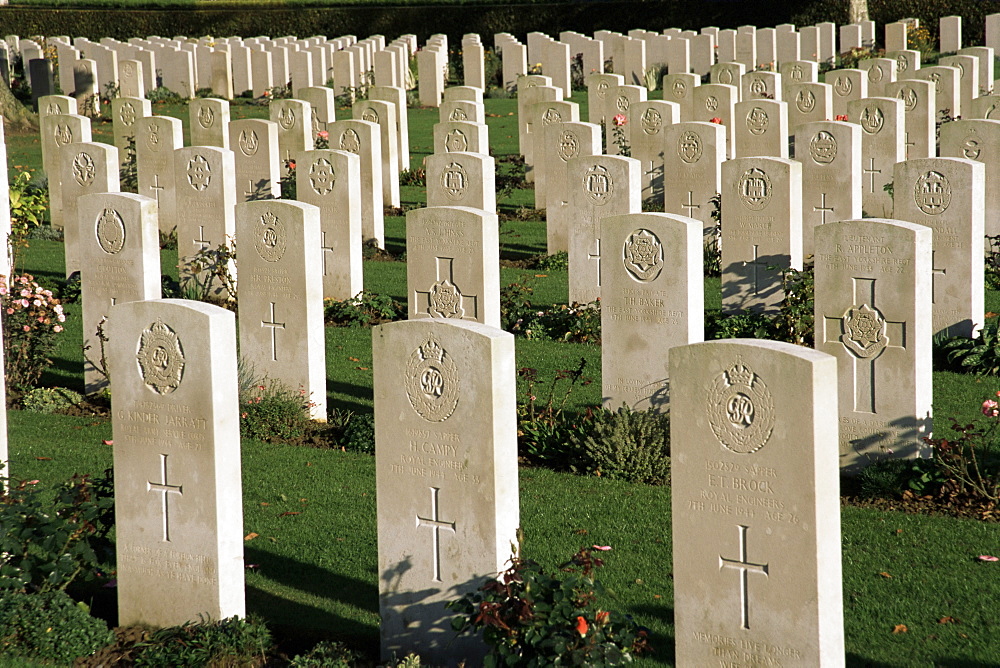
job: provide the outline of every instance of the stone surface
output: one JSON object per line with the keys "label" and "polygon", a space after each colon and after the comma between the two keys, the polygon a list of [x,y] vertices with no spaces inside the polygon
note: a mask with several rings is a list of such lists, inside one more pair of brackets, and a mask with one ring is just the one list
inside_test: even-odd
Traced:
{"label": "stone surface", "polygon": [[662,80],[662,97],[664,101],[675,103],[679,105],[680,113],[680,121],[685,122],[693,120],[694,110],[694,100],[693,89],[701,83],[701,75],[686,73],[672,73],[664,76]]}
{"label": "stone surface", "polygon": [[935,88],[933,82],[914,79],[903,79],[886,85],[885,92],[887,97],[899,99],[904,103],[904,159],[931,158],[936,152],[935,121]]}
{"label": "stone surface", "polygon": [[664,173],[670,176],[664,180],[664,210],[668,213],[697,219],[702,222],[704,236],[715,232],[716,222],[712,217],[714,208],[711,203],[712,198],[721,191],[721,164],[726,158],[726,129],[719,124],[702,122],[678,123],[665,129],[664,144]]}
{"label": "stone surface", "polygon": [[702,341],[704,337],[704,317],[702,223],[689,217],[658,213],[636,213],[606,217],[601,220],[601,238],[607,256],[601,266],[602,373],[603,405],[614,411],[624,404],[633,410],[653,410],[666,413],[669,405],[669,381],[667,373],[667,352],[672,347]]}
{"label": "stone surface", "polygon": [[827,73],[825,81],[833,86],[834,95],[833,100],[834,121],[838,117],[848,115],[848,106],[850,102],[868,97],[868,79],[866,73],[859,69],[839,69]]}
{"label": "stone surface", "polygon": [[961,102],[960,87],[960,72],[956,67],[934,66],[930,67],[923,67],[913,73],[913,78],[932,82],[935,86],[935,118],[945,114],[952,117],[961,114],[955,111],[960,109]]}
{"label": "stone surface", "polygon": [[269,102],[269,120],[277,125],[277,131],[279,160],[285,164],[294,160],[299,153],[313,149],[315,136],[312,130],[312,115],[309,103],[298,99],[276,99]]}
{"label": "stone surface", "polygon": [[117,564],[118,624],[124,625],[176,626],[201,618],[242,617],[245,613],[242,496],[236,341],[234,313],[212,305],[180,300],[156,300],[120,304],[111,310],[110,357],[116,403],[113,417]]}
{"label": "stone surface", "polygon": [[862,134],[863,212],[869,216],[890,216],[892,212],[892,199],[885,189],[886,184],[891,183],[893,166],[905,158],[904,144],[905,126],[903,101],[895,98],[867,98],[849,103],[848,108],[849,121],[861,125]]}
{"label": "stone surface", "polygon": [[741,91],[741,101],[746,101],[760,99],[782,101],[782,79],[780,73],[758,70],[756,71],[749,71],[741,77],[740,83]]}
{"label": "stone surface", "polygon": [[119,160],[117,148],[101,143],[79,142],[68,145],[59,155],[61,163],[59,167],[63,207],[65,264],[67,277],[85,267],[81,257],[81,222],[78,209],[79,199],[85,195],[95,193],[116,193],[120,191],[119,176]]}
{"label": "stone surface", "polygon": [[933,335],[972,337],[984,323],[984,283],[979,277],[983,275],[985,204],[985,166],[969,159],[949,158],[927,158],[899,162],[894,169],[894,215],[896,219],[928,226],[933,229],[932,270]]}
{"label": "stone surface", "polygon": [[802,166],[803,257],[815,254],[814,231],[816,226],[839,220],[856,219],[861,217],[862,209],[861,129],[858,125],[841,121],[820,121],[800,126],[795,136],[796,150],[796,159]]}
{"label": "stone surface", "polygon": [[[631,108],[633,104],[646,101],[647,97],[647,90],[644,86],[626,85],[617,88],[610,92],[612,103],[610,117],[606,115],[604,128],[605,140],[605,152],[609,155],[619,155],[620,151],[615,134],[615,127],[620,130],[625,144],[631,146],[632,140],[632,115]],[[623,125],[617,126],[615,119],[622,116],[626,119]]]}
{"label": "stone surface", "polygon": [[1000,154],[997,149],[1000,145],[1000,120],[962,120],[942,125],[940,140],[940,156],[963,158],[980,161],[985,165],[986,184],[985,193],[985,234],[993,236],[1000,234]]}
{"label": "stone surface", "polygon": [[631,108],[633,130],[631,135],[630,156],[640,161],[641,167],[642,199],[649,202],[662,201],[665,177],[664,166],[664,132],[666,128],[680,121],[680,109],[677,103],[656,100],[635,103]]}
{"label": "stone surface", "polygon": [[704,84],[695,89],[694,98],[694,122],[703,122],[701,121],[720,123],[724,129],[726,136],[725,157],[732,157],[735,146],[735,104],[738,100],[738,89],[734,86],[723,84]]}
{"label": "stone surface", "polygon": [[479,153],[459,152],[438,153],[427,157],[425,161],[428,207],[439,207],[454,206],[475,208],[490,212],[497,212],[495,185],[495,162],[493,157]]}
{"label": "stone surface", "polygon": [[789,132],[787,103],[770,99],[755,98],[736,103],[734,111],[735,116],[734,125],[735,142],[734,157],[766,156],[771,157],[788,158],[789,151],[788,140]]}
{"label": "stone surface", "polygon": [[158,223],[162,232],[169,233],[175,228],[178,214],[175,201],[176,192],[174,162],[174,150],[183,146],[183,136],[182,123],[179,119],[162,116],[143,117],[136,121],[136,163],[138,187],[138,194],[154,199],[158,207]]}
{"label": "stone surface", "polygon": [[278,128],[276,123],[261,119],[244,119],[230,122],[229,127],[229,144],[233,151],[235,160],[237,203],[243,202],[277,198],[280,193],[279,182],[281,175],[279,165]]}
{"label": "stone surface", "polygon": [[413,319],[429,318],[474,321],[495,327],[500,325],[499,284],[499,250],[497,217],[495,213],[461,206],[439,206],[412,210],[407,213],[406,238],[407,254],[408,318]]}
{"label": "stone surface", "polygon": [[519,515],[514,340],[511,334],[479,323],[456,321],[441,322],[425,320],[390,323],[373,329],[377,493],[378,497],[378,564],[380,627],[383,660],[418,651],[423,661],[449,666],[463,660],[479,664],[487,649],[477,636],[456,637],[450,623],[454,613],[445,609],[444,604],[474,590],[502,570],[518,544]]}
{"label": "stone surface", "polygon": [[946,67],[953,67],[959,70],[958,86],[959,102],[957,112],[953,112],[952,116],[962,116],[964,111],[979,94],[980,89],[979,76],[979,66],[980,62],[977,57],[969,55],[955,55],[940,58],[938,65]]}
{"label": "stone surface", "polygon": [[[405,87],[376,87],[369,88],[369,100],[380,100],[392,102],[396,108],[397,141],[399,152],[399,171],[410,169],[407,97]],[[330,120],[334,120],[331,115]]]}
{"label": "stone surface", "polygon": [[722,310],[727,313],[746,311],[774,313],[784,296],[780,273],[781,268],[802,268],[802,200],[800,163],[782,158],[754,157],[729,160],[722,164],[722,210],[726,212],[722,233]]}
{"label": "stone surface", "polygon": [[621,75],[597,73],[588,75],[586,79],[588,91],[588,122],[604,127],[607,118],[614,115],[611,111],[613,107],[613,99],[610,95],[611,91],[619,86],[624,85],[624,79]]}
{"label": "stone surface", "polygon": [[807,82],[788,85],[785,89],[787,95],[788,103],[789,133],[794,134],[801,125],[808,123],[829,120],[833,118],[833,89],[829,84]]}
{"label": "stone surface", "polygon": [[64,227],[61,179],[61,155],[64,150],[71,151],[65,147],[73,142],[91,142],[91,124],[88,118],[75,114],[50,114],[40,118],[40,137],[43,169],[48,180],[50,222],[53,228],[60,229]]}
{"label": "stone surface", "polygon": [[[565,122],[544,127],[544,143],[543,150],[546,162],[546,189],[541,192],[536,191],[536,207],[543,203],[546,212],[547,234],[547,251],[549,255],[568,250],[568,241],[569,230],[575,219],[570,203],[569,161],[580,156],[600,154],[602,148],[601,127],[593,123]],[[540,196],[545,198],[544,203],[539,202]]]}
{"label": "stone surface", "polygon": [[760,665],[844,666],[844,650],[839,481],[837,457],[837,366],[833,357],[790,344],[771,341],[729,340],[673,348],[670,353],[672,460],[672,522],[677,666]]}
{"label": "stone surface", "polygon": [[230,148],[229,137],[230,110],[228,101],[214,98],[197,98],[189,103],[189,123],[192,146],[212,146],[226,149]]}
{"label": "stone surface", "polygon": [[816,349],[838,358],[840,465],[844,472],[855,473],[878,459],[930,456],[930,447],[921,439],[931,434],[932,376],[932,303],[932,230],[922,225],[892,220],[870,219],[833,222],[815,229],[816,256],[815,267],[815,297]]}
{"label": "stone surface", "polygon": [[488,125],[463,121],[450,121],[435,124],[433,128],[433,153],[443,153],[456,151],[478,153],[489,153]]}
{"label": "stone surface", "polygon": [[342,150],[358,155],[360,159],[361,177],[362,233],[365,242],[372,240],[380,248],[384,248],[384,212],[382,196],[381,140],[380,129],[376,123],[363,120],[340,120],[329,124],[329,140],[331,149]]}
{"label": "stone surface", "polygon": [[382,201],[384,206],[400,207],[399,161],[399,137],[396,120],[396,107],[392,102],[377,100],[360,100],[353,105],[352,114],[355,119],[373,123],[378,126],[381,151],[379,165],[381,169]]}
{"label": "stone surface", "polygon": [[868,81],[867,92],[867,97],[886,97],[885,86],[895,81],[897,77],[897,60],[889,58],[871,58],[858,61],[858,68],[864,72]]}

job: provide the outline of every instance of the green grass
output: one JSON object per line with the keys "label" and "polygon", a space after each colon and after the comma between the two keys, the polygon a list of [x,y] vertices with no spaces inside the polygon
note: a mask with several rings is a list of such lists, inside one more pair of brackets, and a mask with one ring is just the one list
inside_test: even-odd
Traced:
{"label": "green grass", "polygon": [[[259,534],[246,545],[248,611],[260,615],[280,634],[342,640],[375,657],[378,636],[374,459],[366,455],[246,441],[243,445],[244,533]],[[902,666],[982,666],[1000,664],[995,608],[1000,596],[1000,565],[975,562],[975,555],[1000,553],[1000,527],[995,524],[845,507],[842,513],[846,645],[849,665]],[[586,544],[612,544],[602,578],[619,596],[613,606],[632,614],[651,629],[657,654],[648,665],[673,665],[673,630],[670,518],[670,489],[522,468],[520,496],[525,555],[552,567]],[[108,420],[9,412],[12,469],[17,476],[55,482],[78,472],[98,473],[111,465],[111,428]],[[326,329],[329,406],[365,412],[372,411],[371,333],[368,329],[330,328]],[[569,400],[572,410],[595,404],[600,400],[600,350],[598,346],[517,339],[517,367],[537,367],[543,380],[585,358],[591,384],[578,387]],[[948,416],[971,419],[983,398],[1000,387],[1000,381],[942,372],[934,373],[934,403],[939,433]],[[68,306],[67,330],[42,382],[81,389],[80,305]],[[566,272],[502,269],[501,283],[530,281],[538,306],[566,303]],[[537,221],[503,222],[503,256],[513,259],[545,252],[544,225]],[[406,301],[405,262],[365,262],[365,288]],[[508,113],[517,104],[512,100],[487,100],[491,139],[497,157],[516,151],[516,126]],[[62,244],[35,240],[24,255],[25,268],[52,285],[63,277]],[[410,109],[410,123],[415,165],[428,146],[437,111]],[[38,165],[38,144],[27,137],[8,138],[11,165]],[[404,250],[405,218],[386,218],[387,247],[396,253]],[[708,279],[705,291],[706,309],[720,308],[719,279]],[[155,110],[182,118],[187,127],[186,109],[165,104]],[[1000,292],[988,292],[986,308],[1000,312]],[[234,106],[234,112],[265,116],[264,107]],[[424,202],[419,188],[403,189],[411,204]],[[162,251],[164,272],[176,263],[176,252]],[[0,668],[27,663],[0,657]],[[517,193],[518,201],[531,202],[531,191]],[[908,633],[892,634],[897,624],[906,624]],[[938,624],[944,616],[958,619],[957,624]]]}

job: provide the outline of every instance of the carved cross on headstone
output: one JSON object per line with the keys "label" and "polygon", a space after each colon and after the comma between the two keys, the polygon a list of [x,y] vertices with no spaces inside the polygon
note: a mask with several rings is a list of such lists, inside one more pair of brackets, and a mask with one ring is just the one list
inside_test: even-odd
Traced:
{"label": "carved cross on headstone", "polygon": [[276,322],[275,313],[276,302],[270,302],[270,321],[261,321],[262,327],[270,328],[271,332],[272,361],[277,361],[276,350],[276,341],[277,329],[285,329],[285,323]]}
{"label": "carved cross on headstone", "polygon": [[442,582],[441,573],[440,532],[444,530],[456,534],[456,526],[454,522],[446,522],[440,519],[439,510],[439,488],[431,487],[431,518],[424,518],[416,514],[416,527],[429,527],[433,529],[432,535],[433,565],[433,581]]}
{"label": "carved cross on headstone", "polygon": [[415,313],[432,317],[458,318],[472,320],[478,320],[478,295],[464,295],[454,281],[454,258],[436,257],[436,281],[428,291],[414,290],[414,297],[416,305]]}
{"label": "carved cross on headstone", "polygon": [[915,142],[911,142],[909,139],[909,132],[904,133],[905,139],[904,144],[905,150],[905,154],[906,159],[909,159],[909,155],[910,147],[916,145]]}
{"label": "carved cross on headstone", "polygon": [[153,191],[153,196],[156,201],[158,206],[160,203],[159,199],[160,191],[165,189],[165,187],[158,184],[158,180],[159,182],[158,174],[154,174],[153,184],[148,187]]}
{"label": "carved cross on headstone", "polygon": [[936,251],[932,251],[932,304],[936,302],[936,286],[937,282],[936,277],[938,275],[947,275],[947,268],[935,268],[936,262],[935,260],[936,256]]}
{"label": "carved cross on headstone", "polygon": [[766,263],[759,260],[758,252],[759,246],[755,244],[753,247],[753,259],[750,261],[744,261],[743,265],[752,267],[753,274],[754,294],[759,294],[760,287],[759,280],[759,267],[766,267]]}
{"label": "carved cross on headstone", "polygon": [[813,207],[813,212],[821,212],[821,224],[827,224],[826,218],[827,212],[832,213],[835,209],[831,207],[826,207],[826,193],[821,193],[821,203],[819,207]]}
{"label": "carved cross on headstone", "polygon": [[161,478],[162,482],[158,483],[147,481],[147,492],[157,492],[161,494],[163,542],[170,542],[169,525],[169,507],[168,494],[175,494],[179,496],[183,495],[183,485],[172,485],[168,483],[167,466],[167,461],[168,455],[161,453]]}
{"label": "carved cross on headstone", "polygon": [[[906,350],[907,327],[905,322],[887,321],[875,305],[875,279],[854,277],[853,281],[854,287],[854,304],[840,317],[824,316],[823,343],[839,341],[854,356],[853,375],[853,385],[855,389],[854,411],[876,414],[876,392],[875,361],[887,347]],[[831,332],[840,332],[838,336],[831,336]]]}
{"label": "carved cross on headstone", "polygon": [[595,239],[596,253],[588,253],[588,259],[597,262],[597,283],[599,287],[601,285],[600,280],[601,246],[601,239]]}
{"label": "carved cross on headstone", "polygon": [[739,556],[738,560],[719,557],[720,570],[727,568],[738,570],[740,574],[741,625],[743,629],[749,630],[749,605],[748,578],[750,573],[761,574],[768,578],[768,564],[757,564],[748,561],[747,552],[747,533],[749,526],[738,525],[740,539]]}
{"label": "carved cross on headstone", "polygon": [[881,174],[882,170],[880,169],[875,169],[874,164],[874,158],[869,159],[870,164],[868,168],[864,168],[862,172],[870,177],[870,192],[873,193],[875,192],[874,182],[875,174]]}
{"label": "carved cross on headstone", "polygon": [[693,191],[688,190],[688,199],[687,203],[682,203],[680,206],[686,210],[686,216],[694,218],[693,213],[694,209],[700,209],[700,205],[694,203],[693,198]]}
{"label": "carved cross on headstone", "polygon": [[199,232],[197,236],[192,242],[199,245],[201,250],[204,250],[210,246],[211,242],[204,238],[204,226],[199,224]]}
{"label": "carved cross on headstone", "polygon": [[326,241],[327,232],[322,230],[321,248],[323,260],[323,274],[324,276],[328,275],[327,254],[333,252],[334,248],[328,245]]}

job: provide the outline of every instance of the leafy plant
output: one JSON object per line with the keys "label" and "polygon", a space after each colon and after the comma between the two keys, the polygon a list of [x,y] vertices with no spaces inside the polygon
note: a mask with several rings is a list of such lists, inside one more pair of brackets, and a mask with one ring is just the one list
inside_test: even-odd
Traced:
{"label": "leafy plant", "polygon": [[250,438],[268,442],[282,442],[304,436],[310,424],[309,415],[310,401],[302,388],[297,393],[276,380],[263,379],[254,384],[250,389],[240,392],[240,433],[242,438]]}
{"label": "leafy plant", "polygon": [[781,271],[782,288],[784,293],[779,312],[772,322],[776,338],[800,345],[812,347],[814,339],[814,263],[806,262],[802,270],[788,268]]}
{"label": "leafy plant", "polygon": [[515,555],[508,570],[489,580],[475,592],[446,605],[459,614],[451,622],[457,633],[480,633],[491,650],[484,662],[484,666],[537,666],[562,665],[613,666],[631,662],[634,657],[653,651],[648,642],[648,631],[638,626],[631,617],[602,608],[602,599],[615,596],[593,574],[605,562],[594,553],[611,547],[583,547],[571,560],[559,566],[560,574],[549,574],[537,563]]}
{"label": "leafy plant", "polygon": [[76,475],[56,488],[54,503],[38,480],[26,481],[3,480],[7,488],[0,487],[0,589],[36,592],[63,590],[77,578],[90,579],[97,574],[99,564],[111,557],[112,549],[107,536],[114,522],[113,477],[109,468],[102,477],[92,481],[89,475]]}
{"label": "leafy plant", "polygon": [[124,152],[124,161],[120,167],[119,174],[120,186],[121,192],[138,194],[138,180],[136,143],[134,135],[126,136],[126,146]]}
{"label": "leafy plant", "polygon": [[193,298],[202,301],[225,302],[237,294],[237,280],[234,272],[236,265],[236,248],[235,237],[227,236],[224,242],[214,248],[204,247],[193,256],[182,259],[183,264],[181,273],[184,288],[194,290]]}
{"label": "leafy plant", "polygon": [[352,668],[362,657],[341,642],[324,641],[319,643],[306,653],[295,657],[288,663],[289,668]]}
{"label": "leafy plant", "polygon": [[625,136],[625,132],[623,128],[627,123],[628,119],[624,114],[616,114],[612,120],[612,140],[617,147],[619,156],[630,157],[631,153],[630,146]]}
{"label": "leafy plant", "polygon": [[281,199],[294,200],[297,198],[296,163],[294,159],[287,159],[283,161],[285,172],[284,177],[280,178],[278,183],[280,188]]}
{"label": "leafy plant", "polygon": [[721,198],[721,193],[716,193],[708,200],[712,208],[711,216],[714,221],[714,225],[710,233],[704,240],[703,269],[705,277],[721,277],[721,227],[722,223]]}
{"label": "leafy plant", "polygon": [[985,263],[985,288],[995,290],[1000,289],[1000,235],[991,236],[987,234],[985,238],[987,244]]}
{"label": "leafy plant", "polygon": [[648,411],[634,411],[624,407],[616,411],[597,411],[584,432],[571,435],[575,450],[571,470],[634,482],[660,485],[669,482],[670,464],[670,445],[669,420],[667,416]]}
{"label": "leafy plant", "polygon": [[375,437],[374,416],[370,413],[358,413],[351,411],[336,411],[334,415],[338,424],[334,425],[334,418],[329,421],[338,433],[335,443],[345,450],[370,454],[375,454]]}
{"label": "leafy plant", "polygon": [[400,173],[399,182],[401,186],[415,186],[426,187],[426,171],[420,167],[412,167],[407,169],[403,169]]}
{"label": "leafy plant", "polygon": [[590,410],[583,415],[571,415],[566,412],[567,403],[577,385],[589,385],[592,381],[582,375],[587,365],[586,358],[581,358],[576,368],[557,370],[548,385],[540,385],[537,369],[524,367],[518,370],[518,375],[526,382],[525,401],[518,404],[518,434],[519,454],[535,463],[558,469],[567,467],[572,450],[569,445],[574,434],[583,432],[585,422],[591,418]]}
{"label": "leafy plant", "polygon": [[114,636],[105,622],[90,615],[88,607],[82,603],[77,603],[63,591],[56,590],[30,594],[19,591],[0,591],[0,654],[68,664],[78,657],[88,655],[110,642]]}
{"label": "leafy plant", "polygon": [[158,87],[146,93],[146,98],[153,104],[179,104],[185,102],[178,94],[162,86]]}
{"label": "leafy plant", "polygon": [[705,340],[736,338],[753,338],[766,339],[771,338],[772,325],[770,319],[761,314],[750,312],[727,314],[717,311],[707,311],[706,315],[705,330]]}
{"label": "leafy plant", "polygon": [[11,267],[17,267],[21,250],[29,245],[28,240],[32,230],[42,225],[49,203],[47,188],[34,181],[30,173],[21,171],[9,183],[10,215],[11,230],[8,240],[8,255],[11,259]]}
{"label": "leafy plant", "polygon": [[404,319],[406,315],[405,306],[388,296],[364,290],[348,300],[324,299],[324,318],[326,323],[333,326],[352,326],[369,327],[387,322]]}
{"label": "leafy plant", "polygon": [[25,274],[13,277],[8,287],[6,276],[0,276],[0,318],[3,324],[3,350],[7,384],[13,388],[28,388],[34,385],[51,362],[49,358],[56,348],[58,334],[64,330],[65,315],[61,303],[51,292],[36,283],[33,276]]}
{"label": "leafy plant", "polygon": [[944,341],[941,345],[941,349],[946,352],[948,361],[962,371],[982,375],[1000,375],[1000,328],[995,320],[986,323],[980,332],[978,338],[955,337]]}
{"label": "leafy plant", "polygon": [[77,404],[83,400],[83,396],[76,392],[66,388],[56,387],[41,387],[30,390],[21,399],[21,405],[26,410],[45,413],[53,413]]}
{"label": "leafy plant", "polygon": [[558,251],[557,253],[540,257],[534,265],[534,268],[547,271],[556,270],[568,270],[568,251]]}
{"label": "leafy plant", "polygon": [[252,666],[262,664],[272,644],[271,634],[263,622],[253,618],[245,619],[234,617],[227,619],[197,623],[190,622],[180,626],[165,628],[152,632],[147,640],[143,642],[133,664],[138,668],[174,668],[178,666],[209,666],[214,665],[237,666]]}
{"label": "leafy plant", "polygon": [[973,423],[961,424],[952,417],[951,431],[958,435],[954,438],[924,438],[934,448],[934,462],[947,479],[947,485],[954,494],[974,496],[993,503],[1000,501],[1000,424],[1000,404],[995,400],[989,399],[983,402],[981,411],[987,419],[981,418]]}
{"label": "leafy plant", "polygon": [[918,496],[923,496],[935,493],[948,481],[932,459],[904,459],[886,458],[875,460],[858,474],[856,481],[862,498],[899,498],[910,492]]}

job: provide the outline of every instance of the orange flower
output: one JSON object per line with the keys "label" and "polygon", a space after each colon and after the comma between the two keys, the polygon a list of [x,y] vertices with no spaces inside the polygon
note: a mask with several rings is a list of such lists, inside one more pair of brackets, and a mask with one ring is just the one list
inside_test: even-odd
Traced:
{"label": "orange flower", "polygon": [[616,114],[613,118],[613,124],[620,127],[627,123],[627,117],[622,114]]}
{"label": "orange flower", "polygon": [[584,617],[578,615],[576,625],[576,631],[580,634],[581,638],[586,636],[589,628],[588,623]]}
{"label": "orange flower", "polygon": [[597,611],[595,618],[595,622],[599,625],[606,625],[610,620],[610,613],[607,611]]}
{"label": "orange flower", "polygon": [[843,114],[837,114],[835,118],[836,121],[848,121],[848,116]]}
{"label": "orange flower", "polygon": [[722,124],[722,119],[719,117],[712,117],[709,122],[717,124]]}

